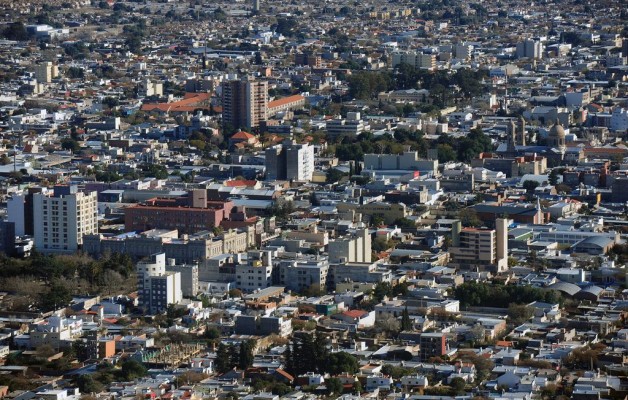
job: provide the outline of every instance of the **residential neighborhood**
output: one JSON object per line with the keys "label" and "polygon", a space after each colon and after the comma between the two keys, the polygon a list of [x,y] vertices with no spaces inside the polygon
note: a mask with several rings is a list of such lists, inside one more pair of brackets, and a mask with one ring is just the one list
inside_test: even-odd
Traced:
{"label": "residential neighborhood", "polygon": [[299,400],[332,399],[438,400],[627,399],[628,389],[628,8],[621,0],[516,1],[405,0],[317,2],[264,0],[132,0],[0,1],[0,191],[0,398],[19,400]]}

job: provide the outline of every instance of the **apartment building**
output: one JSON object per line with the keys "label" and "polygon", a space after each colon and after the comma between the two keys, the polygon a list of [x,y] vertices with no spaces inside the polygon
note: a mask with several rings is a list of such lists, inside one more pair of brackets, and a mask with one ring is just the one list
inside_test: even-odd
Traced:
{"label": "apartment building", "polygon": [[508,267],[507,261],[508,253],[507,228],[508,220],[500,218],[495,221],[496,229],[461,228],[461,221],[454,222],[452,230],[452,245],[450,252],[454,263],[458,264],[461,268],[478,267],[494,270],[497,272],[504,272]]}
{"label": "apartment building", "polygon": [[324,259],[298,259],[294,260],[281,260],[278,265],[279,271],[279,279],[280,283],[290,290],[301,292],[308,289],[321,290],[325,291],[329,269],[329,262]]}
{"label": "apartment building", "polygon": [[516,54],[517,58],[525,58],[538,59],[542,58],[544,49],[543,45],[540,41],[536,40],[529,39],[524,41],[517,44],[516,49]]}
{"label": "apartment building", "polygon": [[37,250],[45,253],[58,252],[68,253],[77,251],[82,244],[84,235],[94,234],[98,232],[97,215],[97,192],[79,193],[77,186],[58,185],[54,187],[52,194],[37,193],[33,194],[33,214],[34,240]]}
{"label": "apartment building", "polygon": [[328,252],[330,262],[335,263],[346,262],[371,263],[371,236],[367,229],[360,229],[353,233],[342,237],[336,238],[328,244]]}
{"label": "apartment building", "polygon": [[268,83],[265,81],[261,81],[251,79],[235,80],[224,82],[222,86],[223,125],[230,125],[231,128],[236,129],[254,128],[259,126],[261,122],[267,120],[268,96]]}
{"label": "apartment building", "polygon": [[407,151],[402,154],[364,154],[364,170],[414,170],[433,175],[436,175],[438,171],[438,160],[422,159],[419,156],[417,151]]}
{"label": "apartment building", "polygon": [[420,359],[423,363],[433,357],[440,357],[447,354],[447,341],[446,334],[442,333],[422,333],[420,336],[419,347],[420,345]]}
{"label": "apartment building", "polygon": [[44,62],[34,66],[33,70],[35,79],[40,83],[51,83],[54,78],[58,77],[59,74],[58,67],[51,62]]}
{"label": "apartment building", "polygon": [[140,261],[136,266],[139,306],[147,313],[154,314],[164,312],[170,304],[176,304],[180,303],[182,299],[181,280],[181,272],[166,271],[166,258],[165,253],[160,253],[151,255],[147,260]]}
{"label": "apartment building", "polygon": [[425,54],[418,52],[410,52],[394,52],[392,55],[392,67],[394,68],[402,64],[408,64],[418,69],[434,70],[436,67],[436,55],[432,54]]}
{"label": "apartment building", "polygon": [[247,259],[245,263],[240,263],[235,266],[236,282],[237,287],[245,291],[251,292],[260,289],[264,289],[272,286],[272,277],[273,271],[272,252],[265,250],[263,251],[249,251],[247,254]]}
{"label": "apartment building", "polygon": [[265,151],[266,180],[280,180],[311,181],[314,170],[314,147],[306,143],[302,144],[287,141],[285,143],[271,147]]}

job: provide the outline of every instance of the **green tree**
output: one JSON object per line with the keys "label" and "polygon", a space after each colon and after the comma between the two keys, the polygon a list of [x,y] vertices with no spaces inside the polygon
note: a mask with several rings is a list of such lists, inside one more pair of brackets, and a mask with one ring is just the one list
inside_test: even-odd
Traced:
{"label": "green tree", "polygon": [[359,369],[359,365],[358,361],[356,357],[346,352],[337,352],[331,354],[328,359],[328,363],[326,365],[327,370],[326,371],[333,375],[336,375],[345,372],[351,374],[356,373]]}
{"label": "green tree", "polygon": [[343,390],[343,385],[339,378],[330,378],[325,381],[326,388],[329,395],[336,394],[342,394]]}
{"label": "green tree", "polygon": [[527,192],[528,193],[533,193],[535,189],[539,186],[539,183],[537,181],[527,180],[523,182],[522,186]]}
{"label": "green tree", "polygon": [[216,371],[220,373],[224,373],[228,371],[232,368],[229,352],[229,348],[225,344],[221,342],[218,346],[216,353],[215,366],[216,364]]}
{"label": "green tree", "polygon": [[147,370],[145,366],[140,362],[131,358],[130,360],[124,361],[121,366],[121,374],[124,379],[128,381],[134,380],[147,375]]}
{"label": "green tree", "polygon": [[2,35],[5,39],[17,41],[25,41],[29,39],[29,35],[23,22],[17,21],[10,24],[2,31]]}
{"label": "green tree", "polygon": [[534,309],[526,305],[520,304],[513,304],[515,303],[509,305],[508,310],[508,317],[511,322],[516,326],[517,326],[529,320],[534,314]]}
{"label": "green tree", "polygon": [[458,377],[456,377],[451,380],[450,386],[455,394],[458,395],[462,395],[465,393],[465,389],[466,383],[463,378]]}
{"label": "green tree", "polygon": [[406,306],[402,312],[401,321],[401,331],[407,331],[412,330],[413,326],[409,314],[407,307]]}
{"label": "green tree", "polygon": [[78,377],[76,382],[79,389],[81,393],[86,394],[96,394],[102,392],[104,389],[104,385],[100,382],[94,379],[92,375],[88,374],[83,374]]}
{"label": "green tree", "polygon": [[239,350],[239,360],[238,365],[240,369],[246,369],[253,365],[254,357],[253,351],[255,346],[255,340],[247,340],[240,343]]}
{"label": "green tree", "polygon": [[53,282],[50,286],[48,291],[44,293],[40,296],[39,303],[40,308],[45,311],[49,311],[64,307],[68,305],[72,299],[71,293],[66,286],[58,282]]}

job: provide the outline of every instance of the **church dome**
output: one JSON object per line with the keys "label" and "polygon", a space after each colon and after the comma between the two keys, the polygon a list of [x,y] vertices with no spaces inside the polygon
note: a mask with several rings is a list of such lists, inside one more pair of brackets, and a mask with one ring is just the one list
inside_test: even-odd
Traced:
{"label": "church dome", "polygon": [[560,124],[558,120],[557,120],[553,126],[551,128],[548,135],[550,137],[561,138],[565,138],[565,132],[564,128]]}

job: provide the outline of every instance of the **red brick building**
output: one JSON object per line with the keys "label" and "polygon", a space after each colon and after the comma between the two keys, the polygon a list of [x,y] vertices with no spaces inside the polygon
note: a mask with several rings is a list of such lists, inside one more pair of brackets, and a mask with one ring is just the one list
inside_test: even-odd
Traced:
{"label": "red brick building", "polygon": [[206,201],[206,191],[194,190],[186,197],[173,199],[165,198],[152,198],[143,203],[124,208],[126,231],[144,231],[152,229],[177,229],[180,234],[192,234],[204,230],[208,230],[220,225],[222,221],[228,218],[234,204],[230,201]]}

